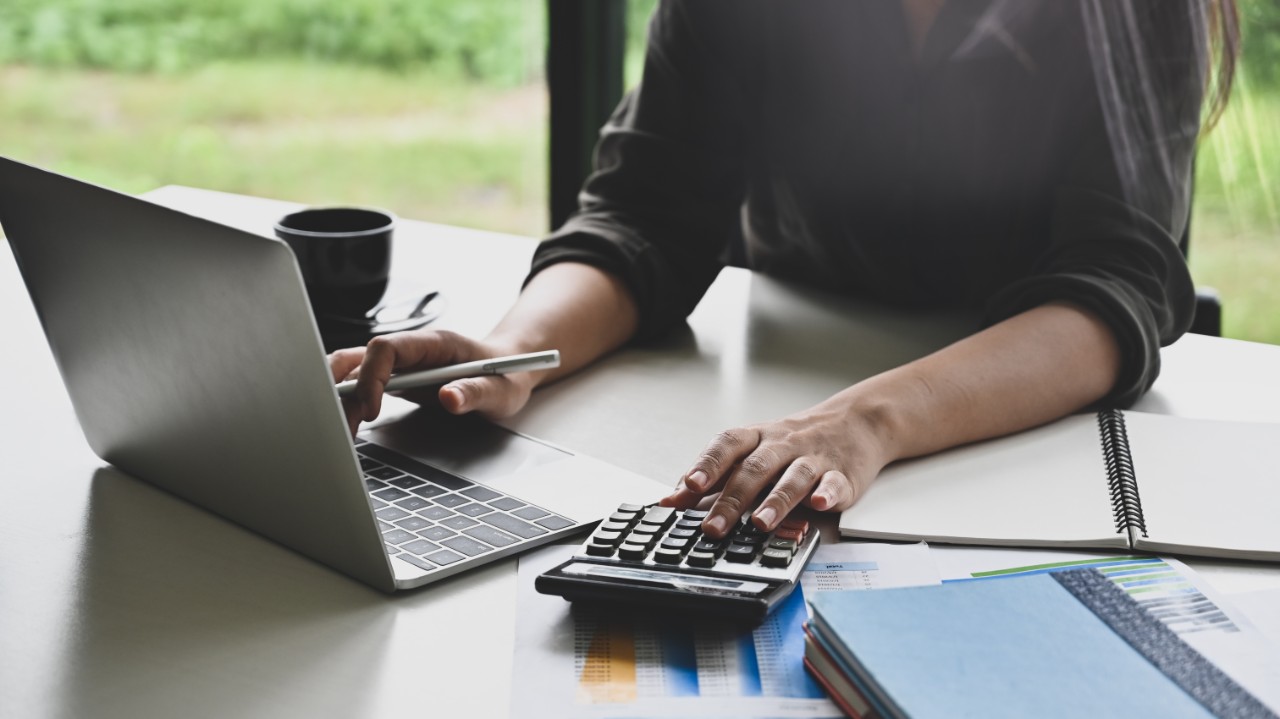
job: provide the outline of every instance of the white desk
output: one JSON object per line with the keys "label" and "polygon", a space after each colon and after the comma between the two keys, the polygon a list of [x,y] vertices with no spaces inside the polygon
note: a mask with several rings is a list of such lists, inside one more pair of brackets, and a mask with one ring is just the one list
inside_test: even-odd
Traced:
{"label": "white desk", "polygon": [[[507,716],[514,623],[515,560],[509,560],[415,593],[389,598],[113,470],[91,454],[81,434],[9,251],[0,252],[0,297],[4,334],[0,374],[8,382],[0,436],[0,717],[314,717]],[[880,310],[792,289],[738,270],[726,270],[690,320],[690,330],[657,347],[630,350],[610,358],[596,370],[540,391],[512,427],[672,483],[714,433],[735,424],[766,419],[804,407],[862,377],[935,349],[972,329],[972,319]],[[448,295],[451,308],[437,326],[480,334],[496,322],[517,292],[535,243],[528,239],[404,221],[397,234],[393,274],[417,276]],[[1165,352],[1165,373],[1139,409],[1197,416],[1280,420],[1280,347],[1188,336]],[[171,186],[149,194],[156,201],[262,233],[294,205]],[[1222,591],[1233,592],[1280,586],[1280,567],[1193,561]]]}

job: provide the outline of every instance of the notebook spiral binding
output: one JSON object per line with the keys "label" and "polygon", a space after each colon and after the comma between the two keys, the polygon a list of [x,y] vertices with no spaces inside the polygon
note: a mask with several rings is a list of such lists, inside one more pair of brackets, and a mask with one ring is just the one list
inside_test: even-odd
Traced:
{"label": "notebook spiral binding", "polygon": [[1135,527],[1145,539],[1148,535],[1135,473],[1133,466],[1122,411],[1115,409],[1098,411],[1097,418],[1108,477],[1108,483],[1113,509],[1113,517],[1118,534]]}

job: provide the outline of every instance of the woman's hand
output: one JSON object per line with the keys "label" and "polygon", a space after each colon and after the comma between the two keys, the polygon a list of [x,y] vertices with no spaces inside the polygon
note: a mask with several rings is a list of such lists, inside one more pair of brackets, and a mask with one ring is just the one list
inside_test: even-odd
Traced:
{"label": "woman's hand", "polygon": [[802,503],[821,511],[846,509],[861,497],[880,470],[887,464],[891,455],[886,439],[890,434],[884,412],[860,407],[853,389],[839,394],[808,410],[772,422],[724,431],[710,443],[671,495],[661,501],[662,505],[689,508],[712,493],[719,492],[703,525],[703,530],[716,539],[725,535],[728,529],[763,496],[752,516],[756,526],[771,531],[796,507]]}
{"label": "woman's hand", "polygon": [[[371,421],[380,414],[385,385],[394,372],[415,371],[515,353],[506,348],[475,340],[449,331],[419,330],[376,337],[365,347],[339,350],[329,356],[330,368],[335,382],[356,379],[358,384],[353,394],[343,398],[345,414],[353,435],[361,421]],[[439,388],[406,392],[405,397],[426,400],[433,395],[445,409],[454,414],[477,412],[492,419],[510,416],[526,405],[535,382],[530,372],[468,378],[452,381]]]}

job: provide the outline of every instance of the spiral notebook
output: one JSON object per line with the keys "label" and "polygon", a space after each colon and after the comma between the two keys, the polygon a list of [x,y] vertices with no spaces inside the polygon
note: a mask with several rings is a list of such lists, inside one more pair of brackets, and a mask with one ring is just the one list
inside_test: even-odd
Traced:
{"label": "spiral notebook", "polygon": [[840,532],[844,537],[1021,547],[1110,548],[1280,562],[1280,424],[1191,419],[1130,411],[1108,410],[1095,414],[1075,415],[1033,430],[895,464],[885,469],[863,498],[840,516]]}

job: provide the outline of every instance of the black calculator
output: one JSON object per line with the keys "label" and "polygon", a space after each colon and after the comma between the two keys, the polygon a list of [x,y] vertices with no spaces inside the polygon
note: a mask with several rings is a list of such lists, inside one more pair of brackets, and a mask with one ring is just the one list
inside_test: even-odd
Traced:
{"label": "black calculator", "polygon": [[535,587],[540,593],[558,595],[572,602],[621,603],[757,623],[795,589],[802,571],[819,543],[818,531],[806,520],[790,516],[772,531],[760,530],[745,516],[719,541],[702,534],[701,524],[708,512],[701,510],[681,510],[653,505],[623,504],[605,520],[601,522],[571,559],[537,577]]}

